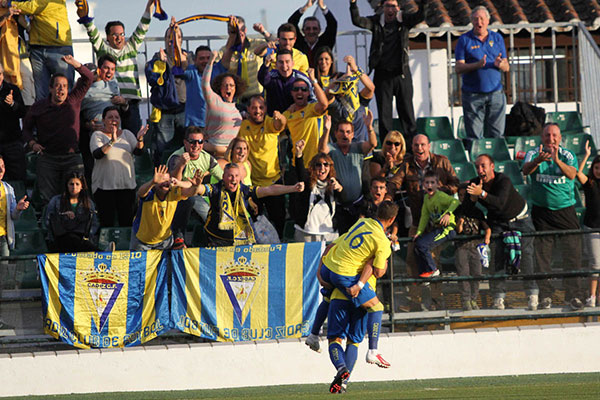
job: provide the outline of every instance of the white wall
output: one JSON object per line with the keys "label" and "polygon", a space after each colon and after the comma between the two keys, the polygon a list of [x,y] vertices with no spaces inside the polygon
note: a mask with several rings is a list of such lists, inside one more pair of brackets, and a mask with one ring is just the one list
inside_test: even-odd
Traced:
{"label": "white wall", "polygon": [[[298,339],[241,344],[202,344],[163,346],[152,346],[110,350],[88,350],[0,355],[0,374],[3,382],[0,386],[0,396],[37,395],[115,391],[180,390],[289,384],[322,383],[324,394],[335,372],[325,348],[323,353],[318,354],[311,351]],[[588,372],[600,372],[598,357],[600,353],[600,323],[584,324],[533,326],[511,328],[423,332],[383,335],[379,348],[393,366],[386,370],[365,363],[366,342],[362,343],[352,381],[370,381],[424,379],[479,376]]]}

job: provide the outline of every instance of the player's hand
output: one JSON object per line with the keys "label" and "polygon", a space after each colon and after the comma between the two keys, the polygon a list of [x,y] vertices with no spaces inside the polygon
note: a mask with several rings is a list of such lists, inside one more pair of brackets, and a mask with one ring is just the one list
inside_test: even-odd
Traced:
{"label": "player's hand", "polygon": [[14,104],[13,91],[14,90],[10,90],[9,94],[5,97],[4,101],[7,105],[12,106]]}
{"label": "player's hand", "polygon": [[324,2],[324,0],[318,0],[318,4],[322,11],[323,10],[327,7],[326,6]]}
{"label": "player's hand", "polygon": [[391,170],[394,166],[394,158],[391,153],[386,153],[386,158],[385,162],[389,170]]}
{"label": "player's hand", "polygon": [[147,124],[143,126],[142,126],[138,132],[136,136],[136,138],[138,141],[138,142],[142,141],[145,135],[148,131],[149,129],[149,125]]}
{"label": "player's hand", "polygon": [[185,152],[181,155],[180,160],[180,161],[182,165],[186,165],[191,159],[190,154],[187,152]]}
{"label": "player's hand", "polygon": [[68,64],[72,66],[76,69],[81,67],[82,64],[75,59],[74,58],[72,55],[66,55],[62,57],[61,56],[61,60]]}
{"label": "player's hand", "polygon": [[211,56],[208,63],[212,65],[218,56],[218,51],[212,51],[211,54]]}
{"label": "player's hand", "polygon": [[487,59],[487,56],[484,54],[483,58],[479,61],[477,65],[478,65],[478,68],[482,68],[485,67]]}
{"label": "player's hand", "polygon": [[339,182],[336,178],[332,177],[329,179],[329,183],[328,183],[330,187],[333,191],[341,192],[343,189],[342,185]]}
{"label": "player's hand", "polygon": [[294,187],[295,192],[303,192],[305,187],[305,186],[304,182],[299,182],[295,184]]}
{"label": "player's hand", "polygon": [[204,179],[209,173],[210,172],[206,171],[196,170],[196,171],[193,177],[189,180],[192,184],[193,186],[197,186],[201,185]]}
{"label": "player's hand", "polygon": [[299,158],[302,156],[304,148],[305,148],[305,142],[302,138],[301,140],[297,141],[295,145],[296,153],[296,157]]}
{"label": "player's hand", "polygon": [[482,194],[483,190],[483,186],[482,182],[478,183],[480,184],[472,183],[466,188],[467,193],[470,195],[478,197]]}
{"label": "player's hand", "polygon": [[118,139],[118,132],[119,130],[117,125],[111,125],[110,128],[111,139],[113,142],[114,144]]}
{"label": "player's hand", "polygon": [[27,201],[27,196],[25,196],[19,200],[17,204],[17,209],[21,211],[26,210],[29,206],[29,201]]}
{"label": "player's hand", "polygon": [[168,170],[166,165],[161,165],[157,167],[155,167],[154,172],[152,183],[156,185],[164,182],[169,179],[168,176]]}
{"label": "player's hand", "polygon": [[356,298],[358,295],[361,289],[357,284],[356,284],[351,287],[347,288],[346,289],[347,293],[353,298]]}
{"label": "player's hand", "polygon": [[[585,144],[585,153],[586,157],[589,157],[591,154],[591,146],[589,140],[587,140]],[[12,91],[11,92],[12,94]]]}
{"label": "player's hand", "polygon": [[539,165],[543,162],[548,161],[552,159],[552,154],[548,152],[544,151],[544,149],[543,144],[540,144],[539,149],[539,153],[537,157],[533,160]]}
{"label": "player's hand", "polygon": [[154,0],[148,0],[145,10],[150,14],[153,14],[154,2]]}
{"label": "player's hand", "polygon": [[329,114],[325,114],[323,118],[324,118],[324,129],[329,133],[332,125],[332,119],[330,115]]}
{"label": "player's hand", "polygon": [[358,69],[358,67],[355,60],[353,56],[349,55],[346,55],[343,60],[347,65],[350,69],[350,72],[353,73],[357,71]]}
{"label": "player's hand", "polygon": [[447,213],[441,217],[439,221],[440,225],[444,226],[444,227],[448,226],[448,225],[450,222],[451,216]]}
{"label": "player's hand", "polygon": [[275,61],[275,51],[268,51],[269,48],[274,49],[275,49],[275,43],[273,42],[269,42],[267,45],[267,53],[264,59],[264,65],[268,66]]}
{"label": "player's hand", "polygon": [[256,23],[252,25],[254,30],[262,35],[264,35],[265,29],[262,23]]}

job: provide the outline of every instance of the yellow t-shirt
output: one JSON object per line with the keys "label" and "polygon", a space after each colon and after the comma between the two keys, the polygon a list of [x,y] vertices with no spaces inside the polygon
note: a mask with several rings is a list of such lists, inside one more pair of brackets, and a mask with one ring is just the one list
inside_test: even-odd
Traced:
{"label": "yellow t-shirt", "polygon": [[364,265],[369,259],[374,257],[373,262],[373,268],[384,269],[386,265],[386,260],[391,256],[391,244],[385,233],[381,224],[377,220],[369,218],[361,218],[351,227],[349,231],[334,241],[334,245],[324,257],[323,262],[326,267],[333,272],[345,276],[354,276],[358,275],[362,272]]}
{"label": "yellow t-shirt", "polygon": [[302,139],[305,141],[304,156],[303,154],[304,165],[307,166],[310,161],[318,152],[318,142],[322,134],[323,126],[323,114],[319,114],[315,109],[318,102],[310,103],[305,107],[292,113],[285,111],[284,115],[287,119],[287,126],[290,132],[293,146],[292,148],[295,161],[296,154],[295,143]]}
{"label": "yellow t-shirt", "polygon": [[69,23],[66,5],[66,0],[32,0],[28,1],[13,1],[12,6],[22,11],[21,14],[33,16],[30,33],[30,44],[34,45],[53,46],[71,46],[72,42],[70,25]]}
{"label": "yellow t-shirt", "polygon": [[281,174],[278,155],[278,138],[281,131],[276,130],[274,126],[272,117],[266,116],[263,124],[255,124],[249,120],[243,121],[239,131],[238,136],[247,140],[249,147],[249,152],[248,159],[252,166],[251,177],[253,186],[269,186],[278,180]]}
{"label": "yellow t-shirt", "polygon": [[171,236],[171,223],[179,200],[184,199],[181,193],[181,188],[177,187],[169,191],[164,201],[161,201],[153,190],[144,198],[139,200],[138,210],[133,225],[133,232],[140,241],[146,244],[156,244],[161,242]]}
{"label": "yellow t-shirt", "polygon": [[[292,50],[293,65],[293,69],[298,70],[306,75],[309,67],[308,58],[304,53],[294,47]],[[271,64],[271,69],[276,69],[276,61],[274,60]]]}
{"label": "yellow t-shirt", "polygon": [[7,200],[6,191],[4,185],[0,181],[0,236],[7,236],[7,216],[10,211],[8,209],[8,204]]}

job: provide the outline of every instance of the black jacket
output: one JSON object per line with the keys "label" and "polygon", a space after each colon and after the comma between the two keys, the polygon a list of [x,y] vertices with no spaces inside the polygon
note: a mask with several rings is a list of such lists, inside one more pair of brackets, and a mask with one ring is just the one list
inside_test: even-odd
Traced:
{"label": "black jacket", "polygon": [[[384,32],[382,22],[383,15],[374,15],[367,17],[360,17],[357,2],[352,2],[350,5],[350,11],[353,25],[372,31],[372,37],[369,58],[369,72],[374,70],[384,55],[383,52]],[[401,65],[397,66],[397,70],[409,75],[410,71],[408,64],[408,49],[409,45],[408,40],[409,31],[420,22],[424,20],[427,13],[427,0],[421,0],[418,11],[410,14],[402,12],[402,22],[400,23],[401,39],[401,46],[403,50],[401,56]]]}
{"label": "black jacket", "polygon": [[[16,141],[23,141],[22,132],[20,123],[20,119],[24,117],[26,112],[26,108],[20,91],[18,87],[5,81],[0,86],[0,122],[0,143],[6,143]],[[11,106],[5,102],[5,98],[9,95],[12,90],[14,104]]]}
{"label": "black jacket", "polygon": [[300,29],[299,24],[302,14],[299,9],[288,19],[288,23],[294,24],[298,32],[296,41],[294,47],[306,54],[311,68],[316,68],[316,59],[315,61],[313,51],[315,51],[321,47],[326,46],[331,49],[335,46],[337,33],[337,21],[330,10],[325,15],[326,22],[327,24],[325,29],[319,37],[315,46],[311,49],[310,45],[307,43]]}

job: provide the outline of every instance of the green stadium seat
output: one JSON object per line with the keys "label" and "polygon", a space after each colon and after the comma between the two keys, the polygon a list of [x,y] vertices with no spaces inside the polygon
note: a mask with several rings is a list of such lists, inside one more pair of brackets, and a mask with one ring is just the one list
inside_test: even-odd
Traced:
{"label": "green stadium seat", "polygon": [[16,231],[26,231],[38,229],[38,224],[34,208],[30,204],[30,207],[23,211],[21,213],[18,220],[15,222],[14,226]]}
{"label": "green stadium seat", "polygon": [[129,250],[132,231],[132,227],[104,227],[100,229],[98,244],[99,249],[105,249],[111,241],[115,242],[115,246],[116,250]]}
{"label": "green stadium seat", "polygon": [[418,118],[416,122],[417,126],[417,132],[425,134],[429,137],[430,141],[448,139],[454,139],[454,136],[450,122],[448,117],[426,117]]}
{"label": "green stadium seat", "polygon": [[[530,150],[538,149],[541,143],[541,136],[521,136],[517,137],[514,150],[515,158],[517,160],[519,153],[525,153]],[[522,154],[523,157],[520,160],[524,159],[525,154]]]}
{"label": "green stadium seat", "polygon": [[495,171],[502,173],[506,175],[510,178],[513,185],[520,185],[524,184],[524,180],[518,162],[514,161],[506,161],[502,162],[495,162]]}
{"label": "green stadium seat", "polygon": [[36,230],[22,231],[15,231],[15,248],[11,250],[11,255],[35,255],[49,252],[48,251],[44,235],[44,231],[37,229]]}
{"label": "green stadium seat", "polygon": [[575,199],[576,202],[574,206],[575,206],[576,210],[578,208],[585,208],[583,204],[582,198],[580,190],[578,190],[577,187],[574,191]]}
{"label": "green stadium seat", "polygon": [[577,155],[579,162],[585,153],[585,144],[589,141],[591,147],[592,155],[589,157],[592,158],[597,153],[597,149],[592,136],[590,134],[582,133],[572,134],[563,135],[563,146]]}
{"label": "green stadium seat", "polygon": [[466,155],[465,149],[461,140],[457,139],[452,139],[448,140],[436,140],[431,143],[431,150],[434,154],[443,155],[449,159],[451,163],[464,163],[468,162]]}
{"label": "green stadium seat", "polygon": [[464,124],[464,120],[463,116],[460,116],[458,121],[457,132],[457,137],[460,139],[466,139],[466,132]]}
{"label": "green stadium seat", "polygon": [[452,165],[458,178],[460,182],[465,182],[478,176],[475,167],[472,163],[457,163]]}
{"label": "green stadium seat", "polygon": [[581,116],[578,111],[568,111],[566,112],[550,112],[546,113],[546,123],[556,123],[560,128],[563,136],[566,134],[581,133],[584,131],[584,127]]}
{"label": "green stadium seat", "polygon": [[586,208],[584,207],[580,207],[575,209],[576,213],[577,216],[581,226],[583,226],[583,224],[585,213]]}
{"label": "green stadium seat", "polygon": [[154,166],[150,152],[145,147],[142,154],[134,157],[135,171],[136,175],[154,175]]}
{"label": "green stadium seat", "polygon": [[474,140],[472,146],[470,154],[471,161],[473,161],[481,154],[486,153],[492,156],[495,163],[506,161],[510,161],[511,159],[510,153],[508,147],[504,138],[486,138],[482,139]]}
{"label": "green stadium seat", "polygon": [[285,243],[294,241],[295,228],[294,227],[294,221],[292,220],[286,220],[285,222],[282,241],[283,242]]}
{"label": "green stadium seat", "polygon": [[37,160],[39,156],[38,154],[34,152],[29,152],[31,153],[26,154],[26,160],[27,164],[26,169],[26,181],[28,184],[32,184],[35,182],[37,175]]}
{"label": "green stadium seat", "polygon": [[515,188],[524,199],[529,203],[531,199],[531,185],[527,184],[517,184],[519,185],[514,185]]}

